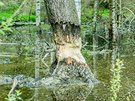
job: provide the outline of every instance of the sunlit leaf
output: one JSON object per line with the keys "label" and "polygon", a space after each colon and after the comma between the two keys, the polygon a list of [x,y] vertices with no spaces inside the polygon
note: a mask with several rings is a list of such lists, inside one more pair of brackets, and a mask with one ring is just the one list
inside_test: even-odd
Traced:
{"label": "sunlit leaf", "polygon": [[0,29],[0,34],[4,35],[6,33],[4,31]]}
{"label": "sunlit leaf", "polygon": [[0,1],[0,6],[4,6],[4,3]]}
{"label": "sunlit leaf", "polygon": [[128,95],[126,98],[126,101],[130,101],[130,99]]}
{"label": "sunlit leaf", "polygon": [[2,26],[6,26],[6,22],[3,21],[2,24]]}

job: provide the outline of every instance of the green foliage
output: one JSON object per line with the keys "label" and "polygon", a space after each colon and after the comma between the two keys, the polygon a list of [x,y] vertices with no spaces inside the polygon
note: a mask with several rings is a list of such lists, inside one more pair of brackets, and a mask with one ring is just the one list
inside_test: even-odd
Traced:
{"label": "green foliage", "polygon": [[84,49],[81,51],[82,53],[85,57],[87,60],[90,56],[91,58],[91,52],[89,50],[85,49]]}
{"label": "green foliage", "polygon": [[92,21],[93,12],[93,8],[91,7],[87,8],[82,8],[82,14],[81,21],[84,22],[88,22]]}
{"label": "green foliage", "polygon": [[49,24],[45,24],[43,25],[46,30],[50,29],[50,25]]}
{"label": "green foliage", "polygon": [[[27,15],[20,15],[16,17],[12,20],[17,21],[36,21],[36,16],[34,15],[29,15],[31,16]],[[0,15],[0,21],[6,21],[13,13],[9,11],[5,12],[2,12]]]}
{"label": "green foliage", "polygon": [[0,27],[3,29],[0,29],[0,34],[3,34],[4,36],[6,30],[7,31],[13,32],[11,28],[9,26],[13,25],[12,24],[11,21],[12,23],[12,19],[8,19],[5,23],[5,21],[2,22]]}
{"label": "green foliage", "polygon": [[1,12],[0,17],[0,21],[6,21],[12,14],[13,13],[9,11],[7,12]]}
{"label": "green foliage", "polygon": [[22,93],[20,90],[15,90],[15,93],[13,94],[9,94],[7,98],[4,98],[8,101],[19,101],[17,100],[22,101],[24,100],[20,97]]}
{"label": "green foliage", "polygon": [[12,11],[12,12],[19,7],[18,6],[18,5],[16,1],[12,0],[8,0],[8,2],[3,1],[4,5],[4,8],[1,8],[2,12],[8,11]]}
{"label": "green foliage", "polygon": [[[26,6],[25,8],[20,5],[22,2],[23,1],[18,1],[14,0],[16,1],[10,0],[12,1],[4,2],[5,3],[5,7],[1,8],[0,11],[1,12],[0,17],[0,21],[5,21],[9,18],[12,17],[14,21],[20,21],[18,20],[25,21],[30,21],[28,20],[33,21],[35,21],[36,17],[35,18],[35,14],[34,15],[30,14],[27,13],[31,11],[27,10],[32,8],[29,7],[31,6],[28,6],[29,8],[25,10]],[[35,12],[35,10],[33,11]],[[32,10],[31,12],[33,12]]]}
{"label": "green foliage", "polygon": [[115,65],[114,63],[111,69],[112,76],[111,79],[110,84],[111,82],[111,93],[112,91],[111,101],[116,101],[118,92],[119,92],[121,85],[121,74],[120,73],[122,72],[122,68],[124,68],[123,63],[119,58],[118,60],[117,58],[116,63]]}
{"label": "green foliage", "polygon": [[[84,22],[92,22],[93,21],[93,17],[94,11],[93,7],[86,7],[88,8],[84,7],[82,9],[82,14],[81,21]],[[100,8],[99,10],[98,8],[98,12],[97,16],[98,14],[98,19],[102,18],[103,17],[108,17],[109,15],[109,9],[104,8]]]}
{"label": "green foliage", "polygon": [[102,17],[108,17],[109,15],[109,9],[101,8],[99,11],[99,15]]}
{"label": "green foliage", "polygon": [[21,15],[19,16],[14,18],[15,21],[36,21],[36,16],[34,15],[29,16],[27,15]]}
{"label": "green foliage", "polygon": [[5,33],[1,28],[0,30],[0,34],[4,35]]}

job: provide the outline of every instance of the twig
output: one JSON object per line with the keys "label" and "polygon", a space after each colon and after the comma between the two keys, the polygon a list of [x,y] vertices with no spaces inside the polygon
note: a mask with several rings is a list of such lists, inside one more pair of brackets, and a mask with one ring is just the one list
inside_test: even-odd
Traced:
{"label": "twig", "polygon": [[17,79],[14,79],[13,82],[13,84],[11,89],[8,95],[11,95],[14,91],[18,83]]}

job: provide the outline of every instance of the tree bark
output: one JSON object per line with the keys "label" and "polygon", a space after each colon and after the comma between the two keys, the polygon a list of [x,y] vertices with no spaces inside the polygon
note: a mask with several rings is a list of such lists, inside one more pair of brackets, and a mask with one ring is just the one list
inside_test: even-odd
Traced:
{"label": "tree bark", "polygon": [[97,42],[98,44],[97,35],[97,17],[98,9],[98,5],[99,1],[97,0],[95,0],[94,5],[94,12],[93,25],[93,54],[94,52],[93,57],[93,67],[95,75],[96,73],[96,69],[95,71],[96,65],[97,55],[96,50],[97,52]]}
{"label": "tree bark", "polygon": [[112,0],[109,0],[109,49],[112,50],[112,43],[113,37],[113,33],[112,28],[113,30],[112,25]]}
{"label": "tree bark", "polygon": [[81,23],[81,0],[74,0],[75,2],[76,7],[79,20],[80,25]]}
{"label": "tree bark", "polygon": [[116,11],[117,9],[116,13],[116,17],[117,19],[116,18],[118,28],[120,28],[121,24],[121,15],[122,11],[121,13],[122,9],[122,0],[116,0],[117,4],[116,3],[117,6]]}
{"label": "tree bark", "polygon": [[[40,44],[39,46],[40,42],[40,38],[37,36],[41,35],[41,31],[40,20],[40,0],[36,0],[36,24],[37,30],[35,44],[35,78],[38,78],[39,76],[40,61]],[[35,90],[34,101],[37,101],[38,97],[38,90],[36,87]]]}
{"label": "tree bark", "polygon": [[118,47],[119,43],[119,37],[117,28],[116,15],[116,0],[112,0],[112,31],[113,35],[112,40],[112,64],[115,64],[116,59],[119,57],[119,51],[118,53],[119,45]]}
{"label": "tree bark", "polygon": [[[117,30],[118,27],[117,25],[118,23],[116,22],[117,21],[117,14],[116,14],[116,11],[117,9],[116,9],[116,2],[117,0],[112,0],[112,33],[113,33],[113,36],[112,37],[113,39],[112,40],[111,68],[110,71],[111,71],[111,75],[110,76],[111,76],[111,79],[114,79],[113,77],[116,76],[115,79],[117,79],[116,77],[117,77],[117,72],[116,72],[118,67],[117,67],[117,60],[119,58],[119,35],[118,35],[118,30]],[[116,101],[116,98],[117,98],[117,90],[112,91],[112,99],[111,99],[112,101]],[[113,87],[114,84],[113,83],[115,82],[117,85],[120,85],[115,81],[112,83],[111,81],[111,88]],[[120,82],[120,80],[118,82]],[[115,87],[116,89],[117,87]],[[118,75],[119,75],[119,74]],[[119,89],[119,88],[118,88]],[[114,91],[115,91],[115,92]]]}
{"label": "tree bark", "polygon": [[50,24],[51,24],[53,32],[53,39],[56,46],[55,60],[52,64],[52,65],[50,69],[49,75],[54,76],[58,76],[62,78],[67,80],[75,78],[74,79],[84,80],[83,81],[88,83],[92,83],[96,82],[96,80],[90,70],[80,50],[81,50],[82,43],[81,42],[80,31],[80,27],[79,18],[77,14],[77,10],[76,9],[74,0],[44,0],[46,7],[46,9]]}

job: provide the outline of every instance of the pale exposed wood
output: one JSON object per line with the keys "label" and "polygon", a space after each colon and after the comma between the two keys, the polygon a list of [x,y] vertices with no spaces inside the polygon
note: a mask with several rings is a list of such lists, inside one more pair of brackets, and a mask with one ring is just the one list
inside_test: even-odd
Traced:
{"label": "pale exposed wood", "polygon": [[60,61],[64,60],[66,58],[71,58],[75,60],[77,60],[75,61],[81,64],[86,64],[86,62],[84,58],[81,53],[80,48],[81,47],[72,47],[72,45],[71,45],[65,44],[67,45],[61,45],[58,47],[58,51],[56,55],[57,60]]}

